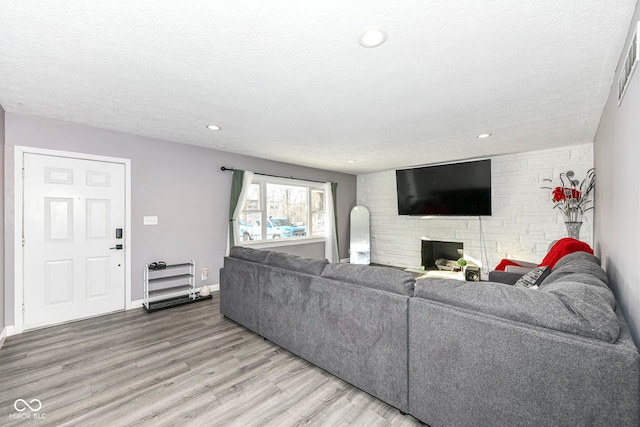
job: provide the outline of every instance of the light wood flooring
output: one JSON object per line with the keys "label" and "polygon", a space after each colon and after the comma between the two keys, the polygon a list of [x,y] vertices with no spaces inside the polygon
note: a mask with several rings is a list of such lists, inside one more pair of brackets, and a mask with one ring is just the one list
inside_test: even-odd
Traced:
{"label": "light wood flooring", "polygon": [[[416,419],[407,415],[299,358],[220,315],[218,291],[211,300],[148,314],[141,308],[33,331],[7,338],[0,352],[0,426],[145,426],[409,426],[421,425]],[[23,399],[37,409],[37,399],[43,404],[39,411],[33,412],[17,399]]]}

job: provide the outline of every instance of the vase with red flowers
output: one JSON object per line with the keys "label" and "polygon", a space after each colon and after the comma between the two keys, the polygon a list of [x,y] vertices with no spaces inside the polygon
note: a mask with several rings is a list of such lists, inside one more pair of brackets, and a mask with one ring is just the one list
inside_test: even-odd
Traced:
{"label": "vase with red flowers", "polygon": [[[542,187],[551,191],[555,210],[559,209],[564,218],[568,236],[573,238],[578,239],[585,212],[593,209],[592,202],[592,197],[595,186],[595,171],[593,168],[587,171],[586,177],[582,180],[575,179],[575,173],[571,170],[559,174],[560,185],[556,186]],[[545,182],[554,182],[550,179],[544,179]]]}

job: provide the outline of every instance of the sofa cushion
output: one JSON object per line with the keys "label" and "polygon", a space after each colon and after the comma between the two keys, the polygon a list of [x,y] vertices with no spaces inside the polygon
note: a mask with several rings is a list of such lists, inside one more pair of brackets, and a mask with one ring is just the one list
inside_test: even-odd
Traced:
{"label": "sofa cushion", "polygon": [[607,274],[600,266],[595,256],[584,252],[576,252],[563,257],[556,265],[552,271],[540,285],[542,287],[562,279],[569,275],[579,273],[590,275],[604,282],[608,287],[609,281]]}
{"label": "sofa cushion", "polygon": [[567,281],[583,283],[592,286],[601,287],[605,289],[613,296],[613,294],[608,286],[602,279],[595,275],[581,272],[573,273],[574,274],[565,275],[561,281]]}
{"label": "sofa cushion", "polygon": [[268,265],[285,269],[318,276],[321,275],[326,265],[330,263],[327,259],[306,258],[281,252],[271,251],[266,259],[265,264]]}
{"label": "sofa cushion", "polygon": [[562,281],[555,284],[548,289],[530,290],[493,282],[465,282],[449,279],[426,278],[416,280],[415,297],[432,300],[514,321],[602,340],[612,343],[616,342],[620,334],[620,324],[609,300],[598,287],[583,283]]}
{"label": "sofa cushion", "polygon": [[531,270],[524,275],[518,280],[516,282],[513,286],[524,288],[529,288],[536,289],[542,282],[551,271],[548,266],[543,266],[541,267],[537,267]]}
{"label": "sofa cushion", "polygon": [[541,289],[540,292],[548,292],[557,296],[564,304],[568,308],[578,312],[572,308],[577,305],[580,306],[585,303],[589,303],[596,295],[599,299],[596,309],[601,305],[606,305],[612,312],[615,311],[616,305],[615,299],[611,290],[605,286],[594,286],[590,284],[579,281],[579,275],[570,275],[559,281],[553,283]]}
{"label": "sofa cushion", "polygon": [[412,296],[414,287],[415,280],[411,274],[407,272],[393,268],[341,263],[334,263],[326,266],[321,276],[331,279],[385,291],[407,296]]}
{"label": "sofa cushion", "polygon": [[230,250],[229,256],[235,258],[258,263],[263,264],[270,252],[269,251],[259,250],[247,247],[237,246],[233,246]]}
{"label": "sofa cushion", "polygon": [[580,251],[574,252],[570,254],[566,255],[559,260],[553,268],[559,268],[574,261],[578,260],[582,260],[589,261],[600,266],[600,262],[599,258],[592,254],[587,252]]}

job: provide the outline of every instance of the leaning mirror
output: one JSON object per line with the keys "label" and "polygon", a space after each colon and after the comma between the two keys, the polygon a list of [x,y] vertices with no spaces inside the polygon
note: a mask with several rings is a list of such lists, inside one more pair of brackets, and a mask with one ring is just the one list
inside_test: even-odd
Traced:
{"label": "leaning mirror", "polygon": [[351,210],[350,217],[350,263],[355,264],[370,264],[370,214],[368,209],[364,206],[356,206]]}

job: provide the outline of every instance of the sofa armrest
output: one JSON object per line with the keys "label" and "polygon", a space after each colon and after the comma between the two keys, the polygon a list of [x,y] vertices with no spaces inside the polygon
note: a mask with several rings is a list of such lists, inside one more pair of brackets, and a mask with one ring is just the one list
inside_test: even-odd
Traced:
{"label": "sofa armrest", "polygon": [[526,274],[536,267],[520,266],[506,266],[505,271],[508,272],[518,273],[523,275]]}
{"label": "sofa armrest", "polygon": [[488,278],[490,282],[496,282],[505,284],[512,285],[524,275],[524,273],[519,273],[503,271],[494,270],[489,272]]}
{"label": "sofa armrest", "polygon": [[234,321],[259,334],[260,330],[258,312],[259,314],[259,284],[262,279],[262,265],[254,262],[239,258],[224,257],[224,267],[220,269],[220,313]]}
{"label": "sofa armrest", "polygon": [[508,259],[518,264],[518,266],[507,266],[505,271],[509,271],[509,268],[513,268],[514,267],[518,268],[519,267],[527,269],[532,269],[538,267],[539,265],[538,263],[530,262],[519,260]]}
{"label": "sofa armrest", "polygon": [[494,270],[489,273],[489,281],[503,283],[513,285],[519,279],[530,271],[539,265],[535,263],[520,260],[508,259],[507,260],[519,265],[506,265],[504,271],[500,270]]}

